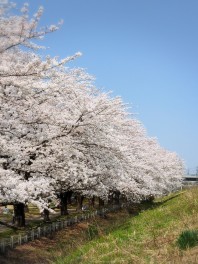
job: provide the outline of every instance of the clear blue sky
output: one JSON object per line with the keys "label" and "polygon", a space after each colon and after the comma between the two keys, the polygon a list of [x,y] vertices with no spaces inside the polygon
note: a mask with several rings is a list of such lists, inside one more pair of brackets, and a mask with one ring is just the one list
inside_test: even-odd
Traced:
{"label": "clear blue sky", "polygon": [[[149,136],[153,136],[158,138],[160,145],[171,151],[177,152],[184,160],[187,168],[195,168],[198,164],[198,32],[198,0],[192,0],[100,0],[29,0],[31,12],[35,12],[38,6],[42,5],[45,10],[41,23],[43,25],[56,24],[61,18],[65,22],[59,31],[47,36],[43,44],[49,46],[47,53],[53,56],[58,54],[61,58],[73,54],[80,50],[84,55],[69,66],[85,67],[88,72],[96,77],[96,85],[100,88],[113,91],[113,95],[120,95],[125,102],[132,104],[132,112],[137,113],[137,118],[144,124]],[[18,7],[25,1],[17,0]]]}

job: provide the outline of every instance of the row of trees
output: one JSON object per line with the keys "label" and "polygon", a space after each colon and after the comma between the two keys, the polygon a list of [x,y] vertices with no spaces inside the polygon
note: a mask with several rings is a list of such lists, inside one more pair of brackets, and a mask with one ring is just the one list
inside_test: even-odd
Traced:
{"label": "row of trees", "polygon": [[156,139],[148,137],[141,123],[129,113],[127,107],[119,97],[113,98],[107,93],[101,91],[94,86],[93,78],[82,69],[77,68],[71,69],[67,67],[67,63],[81,55],[77,53],[60,61],[56,58],[47,57],[43,58],[37,51],[40,47],[36,43],[47,34],[57,30],[58,26],[51,26],[38,30],[38,24],[42,14],[42,8],[30,19],[28,15],[28,4],[24,5],[19,15],[12,15],[12,3],[0,3],[0,136],[0,202],[15,204],[15,210],[18,215],[23,211],[23,205],[28,202],[34,203],[41,209],[48,209],[48,200],[58,198],[65,202],[69,190],[86,197],[99,197],[103,200],[107,200],[110,194],[117,192],[130,202],[142,201],[151,195],[161,195],[166,192],[170,192],[180,186],[183,172],[183,164],[176,154],[168,151],[160,147]]}

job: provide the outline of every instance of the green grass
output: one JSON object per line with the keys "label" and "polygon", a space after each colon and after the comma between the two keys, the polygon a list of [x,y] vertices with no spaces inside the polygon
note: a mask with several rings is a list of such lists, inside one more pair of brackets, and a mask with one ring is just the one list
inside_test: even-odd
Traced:
{"label": "green grass", "polygon": [[[57,257],[54,263],[59,264],[67,264],[83,263],[85,264],[110,263],[167,263],[174,260],[172,263],[182,262],[188,254],[188,252],[184,254],[177,246],[177,240],[180,234],[184,230],[190,230],[191,228],[198,229],[198,189],[196,188],[190,190],[186,190],[155,201],[151,208],[143,211],[138,215],[127,219],[114,229],[83,245],[66,256]],[[188,262],[192,264],[197,262]]]}

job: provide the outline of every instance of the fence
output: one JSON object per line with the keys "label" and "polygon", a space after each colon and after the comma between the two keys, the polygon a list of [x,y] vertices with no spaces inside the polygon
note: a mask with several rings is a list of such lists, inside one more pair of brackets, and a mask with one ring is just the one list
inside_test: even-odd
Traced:
{"label": "fence", "polygon": [[98,210],[91,212],[87,212],[68,219],[64,219],[58,220],[55,222],[50,223],[43,226],[37,227],[23,233],[17,234],[19,235],[14,235],[0,240],[0,251],[1,253],[5,253],[7,249],[13,249],[17,246],[27,243],[30,241],[35,241],[33,240],[38,239],[41,237],[45,237],[57,231],[65,228],[74,224],[88,219],[93,218],[98,215],[103,216],[107,213],[115,211],[120,209],[122,206],[118,205],[114,205],[110,208],[103,208],[102,210]]}

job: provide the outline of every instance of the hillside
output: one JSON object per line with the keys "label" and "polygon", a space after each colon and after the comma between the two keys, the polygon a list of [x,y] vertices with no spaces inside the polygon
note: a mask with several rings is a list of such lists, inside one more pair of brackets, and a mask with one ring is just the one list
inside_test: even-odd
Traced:
{"label": "hillside", "polygon": [[198,263],[198,247],[193,248],[185,251],[180,251],[176,245],[176,240],[181,232],[184,230],[193,229],[198,229],[198,188],[186,190],[179,193],[166,197],[161,200],[155,202],[153,208],[143,211],[138,215],[124,222],[117,228],[113,231],[87,244],[65,258],[64,261],[58,261],[55,263]]}
{"label": "hillside", "polygon": [[125,211],[108,215],[107,219],[97,218],[89,222],[84,222],[58,233],[54,237],[48,238],[43,238],[42,240],[22,246],[11,252],[7,258],[2,259],[2,263],[40,263],[54,263],[58,264],[67,263],[71,264],[78,263],[97,263],[161,263],[198,263],[198,246],[187,250],[179,250],[176,244],[176,240],[182,231],[190,229],[198,229],[198,187],[192,189],[188,189],[157,200],[147,209],[141,211],[137,216],[131,216]]}

